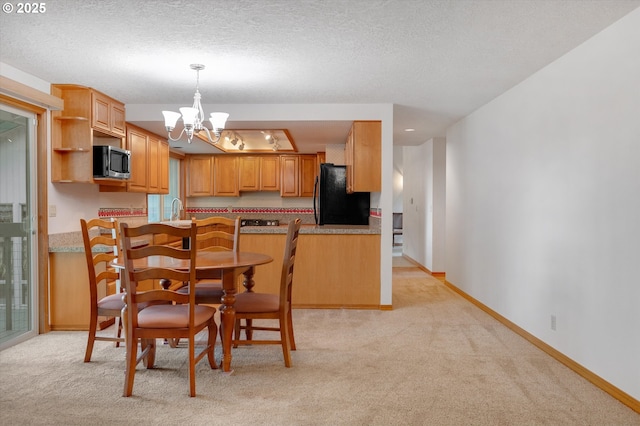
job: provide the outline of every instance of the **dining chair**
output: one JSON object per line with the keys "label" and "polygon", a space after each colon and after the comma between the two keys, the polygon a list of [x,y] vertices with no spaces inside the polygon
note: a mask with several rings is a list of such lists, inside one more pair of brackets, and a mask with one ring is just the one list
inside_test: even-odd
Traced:
{"label": "dining chair", "polygon": [[[118,282],[120,275],[110,264],[117,258],[120,245],[120,239],[117,219],[106,220],[97,218],[89,220],[80,219],[85,254],[89,281],[90,307],[90,317],[88,339],[85,353],[84,362],[90,362],[95,341],[114,341],[117,346],[126,340],[122,336],[122,324],[120,320],[121,312],[124,305],[123,294],[119,292]],[[114,337],[97,335],[99,317],[115,318],[116,329]],[[108,295],[110,285],[117,289],[115,294]]]}
{"label": "dining chair", "polygon": [[[236,312],[233,346],[259,344],[281,344],[283,353],[285,366],[290,368],[291,364],[290,350],[296,350],[293,327],[291,302],[294,266],[296,255],[301,220],[299,218],[289,222],[281,270],[279,294],[273,294],[254,292],[244,292],[236,295],[234,307]],[[279,340],[253,340],[253,334],[255,330],[276,331],[280,334]],[[252,320],[278,320],[278,326],[255,326]],[[245,339],[240,340],[241,330],[245,330]],[[240,324],[245,319],[245,325]]]}
{"label": "dining chair", "polygon": [[[126,337],[126,365],[124,391],[123,396],[131,396],[137,364],[142,360],[148,369],[154,368],[156,339],[175,339],[184,338],[188,340],[189,395],[196,396],[195,370],[196,364],[206,356],[212,369],[218,368],[214,358],[214,346],[217,335],[217,328],[214,317],[216,308],[195,304],[195,292],[189,291],[185,294],[169,289],[155,289],[144,291],[138,291],[138,284],[143,281],[166,279],[185,282],[190,290],[196,283],[196,258],[198,249],[196,244],[190,244],[190,248],[186,248],[155,244],[153,242],[164,237],[188,238],[191,243],[196,240],[197,227],[193,222],[189,228],[182,228],[156,223],[130,227],[123,223],[121,229],[125,270],[124,277],[126,292],[125,323]],[[207,328],[207,341],[203,350],[196,354],[195,347],[195,335]],[[136,247],[132,245],[132,239],[143,239],[150,242],[147,246]],[[138,306],[142,303],[150,304],[143,309]],[[140,342],[141,353],[138,357],[138,342]]]}
{"label": "dining chair", "polygon": [[[196,224],[197,231],[196,240],[198,250],[217,251],[230,251],[239,252],[239,246],[240,216],[233,219],[223,217],[213,216],[205,219],[197,220],[194,216],[191,221]],[[222,276],[220,272],[219,277],[198,280],[195,289],[195,296],[196,304],[221,304],[221,299],[223,295]],[[185,294],[188,290],[188,287],[183,287],[177,291]]]}

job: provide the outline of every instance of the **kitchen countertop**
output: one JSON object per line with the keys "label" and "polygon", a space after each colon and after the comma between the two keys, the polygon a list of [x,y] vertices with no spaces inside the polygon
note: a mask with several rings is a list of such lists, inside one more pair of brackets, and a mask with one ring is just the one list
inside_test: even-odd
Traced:
{"label": "kitchen countertop", "polygon": [[[364,235],[373,235],[380,234],[380,230],[378,227],[367,225],[320,225],[302,224],[300,230],[300,234],[326,235],[339,234]],[[243,234],[287,234],[287,224],[281,224],[278,226],[246,226],[241,228],[240,233]]]}
{"label": "kitchen countertop", "polygon": [[[369,225],[325,225],[303,224],[300,230],[300,234],[321,235],[380,235],[380,227]],[[49,253],[78,252],[84,253],[84,249],[81,232],[71,232],[69,233],[49,235]],[[282,224],[278,226],[246,226],[241,228],[241,234],[287,234],[287,224]],[[103,250],[108,251],[107,246]]]}

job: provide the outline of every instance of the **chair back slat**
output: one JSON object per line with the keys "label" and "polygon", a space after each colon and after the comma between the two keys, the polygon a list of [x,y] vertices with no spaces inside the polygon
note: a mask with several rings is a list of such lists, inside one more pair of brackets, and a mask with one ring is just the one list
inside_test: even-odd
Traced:
{"label": "chair back slat", "polygon": [[139,282],[151,279],[166,279],[187,282],[190,278],[190,270],[178,270],[169,268],[157,267],[150,268],[138,269],[131,274],[137,282]]}
{"label": "chair back slat", "polygon": [[107,270],[99,272],[96,276],[96,282],[100,282],[104,280],[107,282],[117,281],[115,280],[119,279],[119,275],[117,271],[113,270]]}
{"label": "chair back slat", "polygon": [[197,236],[196,238],[198,249],[212,251],[230,251],[239,252],[239,246],[240,216],[233,219],[223,217],[214,216],[199,220],[194,217],[191,221],[196,223],[197,227]]}
{"label": "chair back slat", "polygon": [[160,245],[152,244],[137,248],[133,248],[129,254],[130,259],[137,259],[146,258],[152,256],[158,256],[179,259],[190,259],[190,251],[181,247],[178,247],[166,245]]}

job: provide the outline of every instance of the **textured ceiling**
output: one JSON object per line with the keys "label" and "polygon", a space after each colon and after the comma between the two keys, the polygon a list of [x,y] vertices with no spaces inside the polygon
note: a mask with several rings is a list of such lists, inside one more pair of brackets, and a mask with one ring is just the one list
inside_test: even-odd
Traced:
{"label": "textured ceiling", "polygon": [[[0,61],[49,82],[79,84],[93,87],[128,104],[188,104],[193,92],[195,77],[188,64],[202,63],[208,66],[200,75],[200,88],[205,102],[223,104],[268,104],[379,103],[394,104],[394,144],[416,144],[444,134],[446,128],[640,6],[640,0],[300,0],[62,0],[46,2],[46,12],[38,15],[0,14]],[[299,131],[326,135],[328,143],[337,143],[329,138],[344,135],[345,123],[335,122],[336,128],[318,123],[301,124]],[[236,128],[256,128],[254,123],[233,123]],[[151,130],[162,132],[162,123],[154,123]],[[414,133],[403,132],[406,127],[416,128]],[[289,128],[283,123],[277,123],[276,128]]]}

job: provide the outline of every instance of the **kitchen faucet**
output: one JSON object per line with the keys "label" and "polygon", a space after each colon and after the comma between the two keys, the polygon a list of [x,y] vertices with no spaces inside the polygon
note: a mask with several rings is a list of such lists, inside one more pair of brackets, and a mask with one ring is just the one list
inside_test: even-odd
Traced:
{"label": "kitchen faucet", "polygon": [[171,219],[169,220],[174,221],[180,219],[181,213],[182,210],[183,212],[183,205],[180,199],[176,197],[172,200],[171,205]]}

